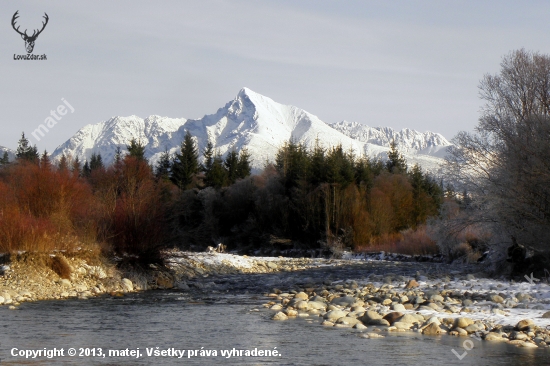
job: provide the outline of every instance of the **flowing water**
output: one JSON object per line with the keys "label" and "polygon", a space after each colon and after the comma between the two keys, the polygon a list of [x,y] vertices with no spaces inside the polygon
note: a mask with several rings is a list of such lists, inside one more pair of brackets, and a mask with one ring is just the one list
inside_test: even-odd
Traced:
{"label": "flowing water", "polygon": [[[523,349],[508,345],[449,336],[429,337],[414,333],[382,333],[386,338],[364,339],[353,329],[321,327],[319,318],[304,318],[277,322],[268,319],[273,313],[258,306],[265,301],[261,295],[264,284],[281,283],[281,275],[241,275],[230,278],[204,279],[207,289],[186,292],[172,291],[152,291],[120,297],[103,297],[84,300],[46,301],[22,304],[17,312],[0,307],[0,365],[86,365],[91,364],[108,365],[331,365],[550,365],[550,351],[546,349]],[[28,350],[54,349],[64,349],[64,356],[28,358],[11,355]],[[221,351],[240,350],[265,350],[279,354],[268,356],[222,355]],[[176,356],[148,356],[148,352],[172,349],[186,351],[181,359]],[[114,355],[122,350],[138,350],[141,357]],[[67,355],[70,348],[76,349],[76,356]],[[195,354],[189,358],[187,350],[199,350]],[[298,276],[286,274],[285,282]]]}

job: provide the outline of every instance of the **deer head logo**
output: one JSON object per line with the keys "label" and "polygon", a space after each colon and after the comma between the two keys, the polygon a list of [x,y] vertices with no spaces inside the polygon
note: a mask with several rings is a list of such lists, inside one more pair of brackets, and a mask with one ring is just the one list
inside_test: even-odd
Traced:
{"label": "deer head logo", "polygon": [[19,25],[16,29],[16,20],[19,16],[17,10],[12,18],[12,26],[16,32],[20,34],[22,38],[25,42],[25,46],[28,54],[32,53],[35,43],[37,36],[43,31],[47,24],[49,19],[48,15],[45,12],[45,22],[43,22],[42,29],[38,30],[34,30],[33,34],[31,36],[27,35],[27,30],[24,32],[19,31]]}

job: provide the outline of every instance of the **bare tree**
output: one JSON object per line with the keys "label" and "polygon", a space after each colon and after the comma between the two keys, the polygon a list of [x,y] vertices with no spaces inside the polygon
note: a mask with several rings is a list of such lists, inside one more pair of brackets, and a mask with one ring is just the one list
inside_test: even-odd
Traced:
{"label": "bare tree", "polygon": [[506,233],[509,238],[514,237],[529,249],[549,251],[550,247],[550,56],[520,49],[503,57],[500,74],[485,75],[480,84],[480,96],[485,102],[475,133],[460,132],[453,141],[455,145],[447,159],[447,170],[474,198],[467,221],[489,223],[497,226],[500,233]]}

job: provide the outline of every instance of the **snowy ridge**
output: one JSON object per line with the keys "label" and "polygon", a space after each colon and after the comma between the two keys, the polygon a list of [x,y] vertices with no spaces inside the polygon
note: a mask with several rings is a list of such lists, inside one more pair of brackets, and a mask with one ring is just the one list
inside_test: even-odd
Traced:
{"label": "snowy ridge", "polygon": [[0,158],[2,158],[5,151],[6,152],[7,150],[8,154],[8,157],[10,161],[14,160],[15,158],[15,151],[12,150],[8,148],[1,146],[0,147]]}
{"label": "snowy ridge", "polygon": [[345,121],[330,124],[330,126],[348,136],[359,141],[387,147],[394,141],[395,141],[399,150],[405,153],[422,154],[444,158],[447,148],[452,145],[447,139],[440,134],[427,131],[423,133],[413,130],[407,128],[397,131],[389,127],[372,127],[356,122]]}
{"label": "snowy ridge", "polygon": [[441,161],[441,152],[450,144],[442,135],[428,132],[423,134],[410,130],[396,132],[389,128],[372,128],[353,122],[344,121],[330,125],[322,121],[316,116],[299,108],[278,103],[247,88],[243,88],[234,99],[214,113],[198,119],[172,118],[156,116],[150,116],[144,119],[136,116],[122,117],[114,117],[106,121],[84,127],[67,141],[56,149],[52,155],[54,159],[59,159],[62,154],[78,158],[82,161],[90,159],[92,153],[101,153],[105,164],[112,162],[117,146],[125,152],[126,146],[133,137],[146,145],[146,157],[154,164],[166,148],[172,153],[177,152],[187,129],[194,137],[201,153],[210,140],[218,152],[223,155],[232,150],[239,151],[246,147],[251,154],[253,167],[257,172],[269,161],[274,161],[278,149],[286,142],[293,140],[313,148],[317,140],[325,148],[341,144],[345,150],[352,150],[357,155],[385,158],[391,141],[396,140],[410,164],[419,163],[425,170],[436,171]]}

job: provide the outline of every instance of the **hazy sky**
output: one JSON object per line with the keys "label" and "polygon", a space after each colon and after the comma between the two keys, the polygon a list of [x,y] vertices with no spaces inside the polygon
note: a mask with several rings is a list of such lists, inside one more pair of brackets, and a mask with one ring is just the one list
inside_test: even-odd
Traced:
{"label": "hazy sky", "polygon": [[[477,86],[484,73],[497,73],[502,56],[519,47],[550,54],[550,1],[378,1],[270,0],[120,1],[2,1],[0,24],[1,127],[0,144],[14,149],[23,130],[41,150],[52,151],[86,124],[96,123],[116,115],[161,116],[194,118],[213,113],[234,97],[245,86],[278,102],[298,106],[330,123],[345,119],[370,125],[436,131],[451,139],[459,130],[472,130],[476,124],[480,105]],[[24,42],[11,26],[11,18],[18,9],[20,30],[40,28],[44,11],[49,15],[49,24],[36,40],[34,55],[47,54],[47,61],[14,60],[14,55],[26,54]],[[67,113],[39,143],[30,135],[62,102],[62,97],[74,107],[74,113]]]}

